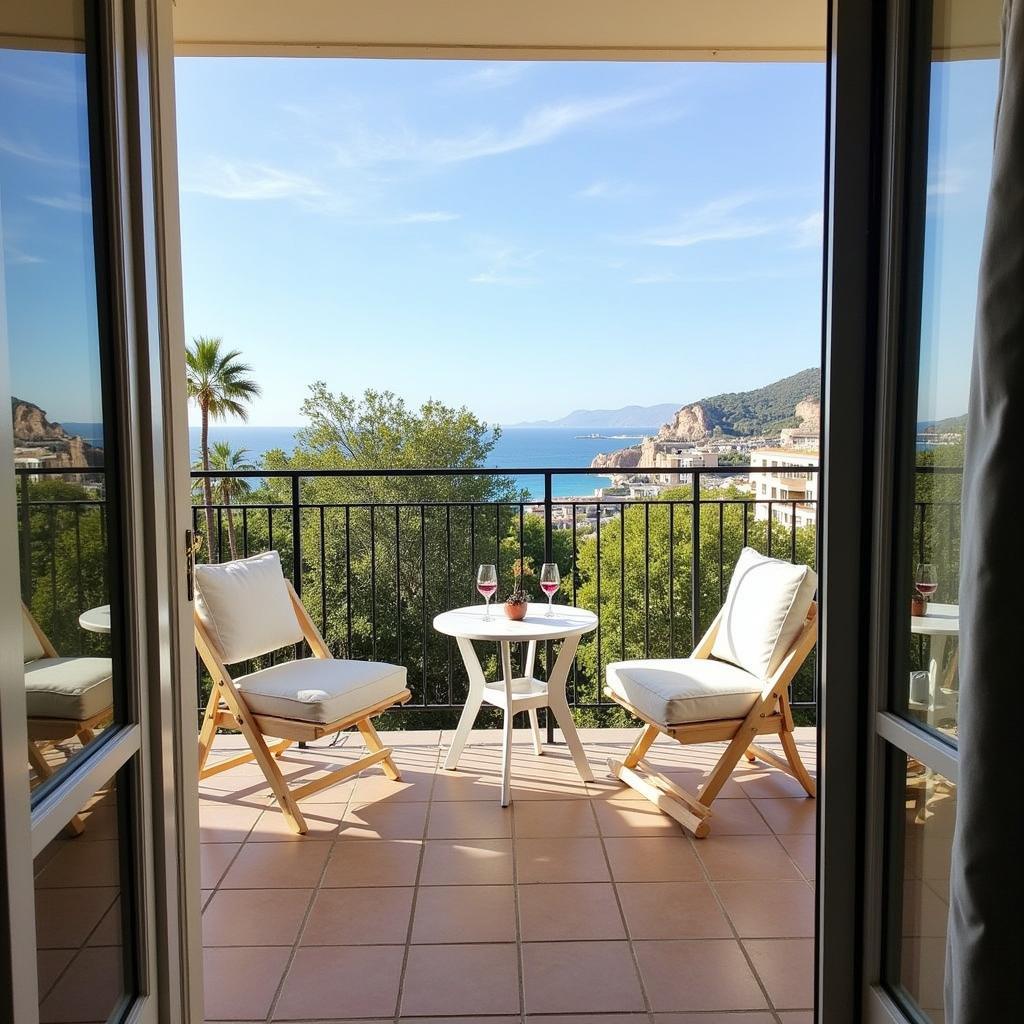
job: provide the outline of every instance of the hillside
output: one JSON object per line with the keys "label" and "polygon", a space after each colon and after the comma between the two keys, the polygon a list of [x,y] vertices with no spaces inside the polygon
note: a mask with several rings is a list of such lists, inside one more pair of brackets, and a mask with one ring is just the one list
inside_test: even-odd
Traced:
{"label": "hillside", "polygon": [[702,407],[710,432],[734,436],[756,436],[773,434],[784,428],[798,424],[793,409],[805,398],[819,396],[822,378],[819,368],[810,368],[752,391],[719,394],[693,403]]}
{"label": "hillside", "polygon": [[[699,420],[693,427],[700,435],[755,436],[778,433],[780,429],[798,424],[793,410],[803,398],[819,396],[822,375],[817,367],[808,369],[751,391],[718,394],[687,404],[662,404],[651,406],[628,406],[614,410],[577,410],[560,419],[514,424],[518,427],[574,427],[578,428],[611,427],[650,427],[655,424],[673,424],[685,410],[687,417]],[[675,436],[685,436],[686,429]]]}

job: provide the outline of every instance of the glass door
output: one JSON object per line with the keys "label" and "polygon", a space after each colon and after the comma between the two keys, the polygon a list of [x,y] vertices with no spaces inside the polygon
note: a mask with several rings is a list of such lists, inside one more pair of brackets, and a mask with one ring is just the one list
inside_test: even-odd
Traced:
{"label": "glass door", "polygon": [[880,378],[889,401],[880,408],[876,455],[880,542],[875,567],[878,653],[868,807],[868,901],[874,905],[867,937],[868,1011],[884,1010],[891,1018],[942,1023],[950,867],[958,771],[960,499],[979,265],[989,188],[998,79],[999,6],[973,0],[932,0],[894,5],[892,13],[890,97],[894,266],[891,331],[882,344]]}
{"label": "glass door", "polygon": [[176,835],[174,780],[160,765],[173,748],[173,635],[154,626],[174,613],[178,586],[166,570],[174,543],[158,536],[153,501],[167,500],[162,427],[144,422],[145,409],[163,401],[160,323],[147,321],[160,304],[144,269],[158,259],[152,227],[155,167],[145,130],[155,110],[138,72],[152,55],[144,32],[152,12],[146,4],[106,5],[70,0],[53,4],[4,6],[0,29],[0,384],[11,412],[0,433],[0,543],[5,571],[0,618],[4,651],[0,721],[4,763],[0,965],[0,1016],[31,1024],[159,1019],[188,1019],[187,960],[168,953],[187,949],[186,864],[167,856]]}

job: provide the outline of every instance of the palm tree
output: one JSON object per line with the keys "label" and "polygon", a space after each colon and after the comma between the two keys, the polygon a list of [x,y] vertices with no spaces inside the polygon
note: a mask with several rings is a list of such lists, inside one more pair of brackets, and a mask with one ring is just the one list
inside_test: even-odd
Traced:
{"label": "palm tree", "polygon": [[[230,556],[233,561],[238,555],[232,504],[242,501],[251,489],[246,478],[227,475],[217,480],[218,503],[227,507],[227,528]],[[210,448],[208,464],[211,470],[224,472],[229,474],[238,471],[252,470],[258,468],[248,460],[249,450],[244,448],[233,449],[228,441],[215,441]],[[193,463],[193,468],[201,468],[202,462]],[[212,558],[212,542],[210,554]],[[204,482],[210,482],[205,477]]]}
{"label": "palm tree", "polygon": [[[190,399],[196,402],[201,414],[201,463],[204,470],[210,470],[209,431],[209,419],[222,420],[232,416],[245,421],[249,418],[246,405],[261,394],[260,386],[248,376],[252,368],[247,364],[240,361],[240,352],[233,350],[222,352],[222,338],[201,336],[194,339],[186,351],[187,394]],[[208,551],[212,555],[213,522],[211,481],[209,477],[203,477],[203,485]]]}

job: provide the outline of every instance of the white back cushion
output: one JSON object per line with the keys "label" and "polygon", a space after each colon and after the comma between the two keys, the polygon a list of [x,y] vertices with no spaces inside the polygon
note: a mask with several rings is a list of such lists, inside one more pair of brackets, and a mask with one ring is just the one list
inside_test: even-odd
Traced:
{"label": "white back cushion", "polygon": [[23,644],[23,660],[25,664],[45,657],[45,652],[31,623],[28,613],[23,603],[22,610]]}
{"label": "white back cushion", "polygon": [[196,594],[196,612],[224,663],[230,664],[262,655],[304,639],[286,586],[278,553],[271,551],[245,559],[214,565],[196,565],[195,570]]}
{"label": "white back cushion", "polygon": [[808,567],[765,557],[750,548],[743,548],[731,580],[718,631],[712,649],[713,656],[736,665],[760,679],[766,679],[775,672],[797,636],[805,620],[817,586],[816,574]]}

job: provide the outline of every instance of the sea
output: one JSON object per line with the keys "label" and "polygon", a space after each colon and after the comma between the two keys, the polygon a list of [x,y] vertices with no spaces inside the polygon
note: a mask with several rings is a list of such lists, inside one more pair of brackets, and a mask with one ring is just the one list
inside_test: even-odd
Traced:
{"label": "sea", "polygon": [[[643,436],[657,432],[657,426],[636,428],[505,427],[486,465],[495,468],[526,469],[534,467],[587,467],[595,455],[609,452],[638,443]],[[210,427],[210,441],[222,440],[249,450],[251,462],[258,465],[262,454],[273,449],[281,449],[290,455],[294,448],[294,434],[298,427],[268,427],[216,423]],[[610,485],[610,479],[602,475],[554,475],[552,482],[553,497],[590,496],[596,488]],[[515,474],[516,484],[533,498],[541,499],[544,492],[543,476],[534,474]],[[199,427],[190,427],[190,442],[194,458],[198,458]]]}

